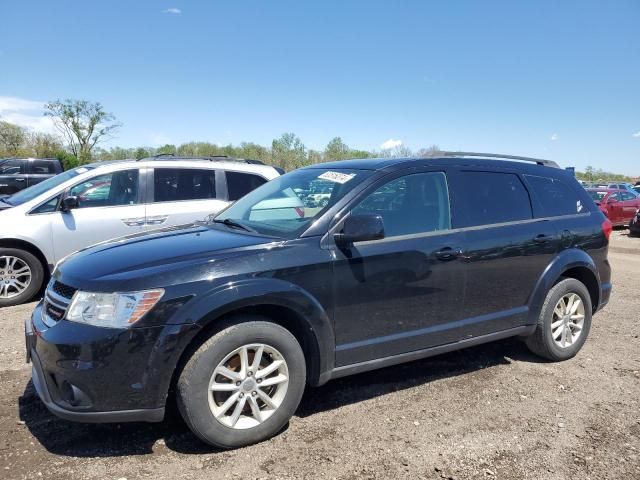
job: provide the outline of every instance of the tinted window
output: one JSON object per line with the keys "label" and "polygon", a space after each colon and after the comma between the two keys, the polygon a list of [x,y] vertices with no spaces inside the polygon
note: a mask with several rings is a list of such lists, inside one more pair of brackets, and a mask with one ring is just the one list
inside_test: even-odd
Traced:
{"label": "tinted window", "polygon": [[621,192],[622,200],[625,201],[634,200],[638,197],[637,196],[630,192]]}
{"label": "tinted window", "polygon": [[588,192],[591,197],[595,202],[599,202],[607,195],[607,191],[602,191],[590,190]]}
{"label": "tinted window", "polygon": [[233,172],[227,171],[226,174],[228,193],[229,200],[233,201],[237,200],[266,182],[266,180],[259,176],[251,174],[238,172]]}
{"label": "tinted window", "polygon": [[541,217],[548,217],[577,214],[586,211],[576,192],[569,186],[561,180],[535,176],[525,176],[538,203],[541,208],[540,212],[536,211],[536,216]]}
{"label": "tinted window", "polygon": [[358,204],[352,211],[352,215],[365,214],[379,214],[383,219],[386,237],[391,237],[410,234],[431,232],[450,228],[450,211],[447,184],[445,175],[441,173],[422,173],[409,175],[395,179],[378,188]]}
{"label": "tinted window", "polygon": [[607,200],[609,201],[609,200],[613,199],[617,201],[619,201],[621,200],[621,196],[620,193],[616,192],[614,193],[612,193]]}
{"label": "tinted window", "polygon": [[72,178],[84,173],[95,168],[92,166],[86,166],[70,170],[50,178],[33,186],[27,188],[15,194],[4,201],[12,205],[19,205],[28,201],[32,200],[51,189],[58,187]]}
{"label": "tinted window", "polygon": [[34,160],[29,162],[30,168],[30,173],[35,174],[57,174],[56,164],[52,161],[42,160]]}
{"label": "tinted window", "polygon": [[207,169],[194,169],[156,168],[154,174],[154,202],[167,202],[192,200],[216,199],[215,178],[215,170]]}
{"label": "tinted window", "polygon": [[131,205],[138,203],[138,170],[126,170],[98,176],[85,181],[75,186],[70,189],[69,195],[78,197],[78,208]]}
{"label": "tinted window", "polygon": [[18,160],[9,159],[7,160],[0,160],[0,175],[13,175],[21,173],[21,164],[23,163]]}
{"label": "tinted window", "polygon": [[466,213],[466,226],[486,225],[532,219],[532,209],[530,199],[527,191],[517,175],[504,173],[476,172],[462,172],[461,190],[460,195],[463,200],[463,208]]}

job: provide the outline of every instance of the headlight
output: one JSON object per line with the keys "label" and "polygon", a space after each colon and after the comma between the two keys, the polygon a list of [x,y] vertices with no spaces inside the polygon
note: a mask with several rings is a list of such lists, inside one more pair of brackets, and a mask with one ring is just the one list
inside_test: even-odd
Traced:
{"label": "headlight", "polygon": [[66,320],[99,326],[115,328],[126,328],[139,320],[149,311],[153,308],[162,297],[164,293],[162,289],[135,292],[119,293],[97,293],[78,291],[74,296],[66,316]]}

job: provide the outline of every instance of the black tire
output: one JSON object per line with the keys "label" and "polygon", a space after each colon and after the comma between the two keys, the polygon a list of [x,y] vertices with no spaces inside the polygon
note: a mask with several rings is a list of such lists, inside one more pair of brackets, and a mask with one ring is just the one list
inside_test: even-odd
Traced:
{"label": "black tire", "polygon": [[[28,265],[31,271],[31,281],[27,288],[18,295],[7,298],[0,297],[0,307],[11,306],[18,305],[30,301],[41,289],[45,278],[43,266],[39,259],[29,252],[21,249],[4,248],[0,248],[0,257],[6,256],[18,258]],[[0,272],[4,265],[0,262]]]}
{"label": "black tire", "polygon": [[[191,355],[180,374],[177,384],[176,398],[179,411],[192,432],[206,443],[224,449],[241,447],[265,440],[280,432],[295,412],[303,395],[306,382],[306,366],[304,354],[297,340],[288,330],[259,316],[246,315],[230,319],[217,333],[208,339]],[[214,370],[230,353],[243,346],[255,343],[268,345],[280,352],[286,363],[289,378],[286,393],[279,407],[262,423],[254,427],[243,429],[235,429],[221,423],[214,415],[209,405],[209,384]]]}
{"label": "black tire", "polygon": [[[563,361],[574,357],[583,346],[589,334],[592,318],[592,304],[589,292],[584,284],[577,280],[571,278],[567,278],[558,282],[548,293],[541,311],[535,332],[525,339],[526,346],[535,354],[552,361]],[[573,292],[578,295],[584,304],[584,322],[580,335],[572,345],[564,348],[557,345],[552,336],[551,326],[554,309],[562,297]]]}

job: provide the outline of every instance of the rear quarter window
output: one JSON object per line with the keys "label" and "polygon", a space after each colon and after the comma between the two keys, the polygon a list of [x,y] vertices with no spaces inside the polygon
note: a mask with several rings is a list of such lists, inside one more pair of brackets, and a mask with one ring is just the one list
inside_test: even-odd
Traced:
{"label": "rear quarter window", "polygon": [[535,199],[534,206],[534,213],[536,217],[551,217],[580,214],[589,212],[576,190],[562,180],[552,178],[528,175],[524,176]]}

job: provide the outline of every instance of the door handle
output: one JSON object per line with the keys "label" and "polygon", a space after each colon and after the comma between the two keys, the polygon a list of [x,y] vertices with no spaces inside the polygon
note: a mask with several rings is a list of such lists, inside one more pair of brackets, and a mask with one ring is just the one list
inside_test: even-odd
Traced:
{"label": "door handle", "polygon": [[147,226],[148,225],[157,225],[162,224],[167,221],[168,216],[158,216],[154,217],[148,217],[146,221]]}
{"label": "door handle", "polygon": [[542,244],[546,243],[552,240],[553,238],[554,237],[544,234],[540,234],[535,237],[534,238],[533,240],[535,243]]}
{"label": "door handle", "polygon": [[23,178],[16,178],[15,181],[18,182],[25,182],[25,179]]}
{"label": "door handle", "polygon": [[462,249],[460,248],[445,247],[440,250],[434,252],[434,256],[441,261],[449,261],[457,259],[458,257],[462,255]]}
{"label": "door handle", "polygon": [[121,219],[121,220],[125,225],[130,226],[143,226],[145,222],[145,218],[131,218],[127,219]]}

